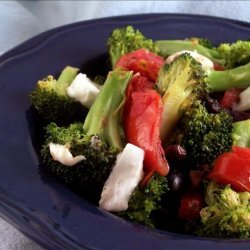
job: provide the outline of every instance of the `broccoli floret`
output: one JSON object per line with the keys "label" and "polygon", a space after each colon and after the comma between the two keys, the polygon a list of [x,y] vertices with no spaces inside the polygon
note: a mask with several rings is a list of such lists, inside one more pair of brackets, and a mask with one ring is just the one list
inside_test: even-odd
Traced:
{"label": "broccoli floret", "polygon": [[223,57],[216,48],[210,48],[210,44],[208,40],[196,38],[192,40],[192,37],[191,39],[185,40],[161,40],[155,41],[155,44],[158,48],[162,56],[166,57],[180,51],[187,50],[192,51],[196,51],[200,54],[208,58],[215,63],[217,63],[221,65],[225,65],[225,60]]}
{"label": "broccoli floret", "polygon": [[230,114],[223,110],[217,113],[209,113],[201,102],[197,101],[187,110],[185,114],[182,118],[180,122],[180,126],[183,130],[183,137],[180,143],[186,149],[187,157],[193,165],[198,164],[208,164],[212,163],[215,158],[222,153],[229,151],[232,145],[232,124],[233,120]]}
{"label": "broccoli floret", "polygon": [[250,147],[250,119],[249,119],[233,123],[232,136],[233,140],[233,144],[242,147]]}
{"label": "broccoli floret", "polygon": [[217,49],[220,54],[221,54],[224,59],[225,57],[225,64],[224,66],[229,69],[232,68],[238,67],[239,66],[244,65],[250,62],[250,41],[245,41],[239,40],[234,43],[231,44],[227,43],[223,43],[219,45]]}
{"label": "broccoli floret", "polygon": [[79,103],[68,97],[66,90],[78,73],[79,69],[73,67],[67,66],[61,73],[57,81],[53,76],[49,75],[45,79],[38,81],[36,89],[31,92],[30,97],[32,104],[38,112],[41,118],[43,118],[46,122],[50,122],[54,121],[62,124],[70,122],[73,120],[83,119],[86,112],[86,109]]}
{"label": "broccoli floret", "polygon": [[111,62],[113,69],[115,65],[119,58],[123,55],[138,49],[144,48],[157,54],[158,53],[158,49],[155,45],[153,41],[153,40],[146,38],[140,31],[135,29],[131,26],[126,26],[128,27],[122,27],[114,29],[107,41],[107,45],[111,61]]}
{"label": "broccoli floret", "polygon": [[184,40],[189,41],[193,42],[192,43],[200,45],[206,48],[213,49],[213,45],[211,41],[206,38],[205,38],[192,37]]}
{"label": "broccoli floret", "polygon": [[183,53],[169,64],[165,64],[159,73],[157,84],[157,88],[160,93],[163,94],[162,101],[163,99],[163,105],[162,120],[160,129],[161,139],[165,141],[171,132],[185,110],[195,99],[199,98],[204,94],[208,93],[207,85],[204,80],[205,78],[205,73],[202,68],[200,63],[187,53]]}
{"label": "broccoli floret", "polygon": [[153,218],[152,213],[155,212],[161,208],[161,203],[163,195],[168,191],[167,178],[157,174],[154,174],[151,178],[149,182],[145,188],[138,186],[133,193],[129,201],[129,206],[127,210],[122,212],[117,213],[117,215],[132,221],[136,223],[145,225],[151,227],[156,227],[156,222]]}
{"label": "broccoli floret", "polygon": [[[41,151],[42,161],[46,169],[50,171],[54,176],[58,178],[64,183],[74,188],[78,191],[87,195],[92,193],[91,198],[96,198],[96,202],[98,201],[103,185],[112,169],[117,154],[123,147],[121,136],[120,119],[122,106],[125,93],[126,87],[133,73],[117,70],[110,72],[97,98],[91,107],[83,124],[79,123],[74,123],[67,127],[58,127],[55,123],[51,123],[46,129],[46,139]],[[74,156],[83,156],[86,158],[72,166],[65,166],[59,161],[54,161],[50,151],[50,143],[66,145],[70,152]]]}
{"label": "broccoli floret", "polygon": [[[48,172],[64,184],[81,194],[87,195],[87,198],[91,198],[95,202],[97,202],[103,186],[111,171],[111,167],[115,162],[118,150],[109,146],[106,142],[102,140],[96,135],[90,136],[86,136],[83,130],[83,123],[76,123],[72,124],[68,127],[58,127],[55,123],[51,123],[46,128],[46,140],[41,151],[42,161]],[[81,161],[73,166],[66,166],[57,161],[53,160],[50,152],[49,143],[64,145],[66,144],[73,156],[82,155],[87,159]]]}
{"label": "broccoli floret", "polygon": [[250,192],[240,192],[238,193],[231,189],[229,185],[225,186],[220,186],[212,181],[208,183],[206,191],[205,198],[207,206],[202,209],[200,213],[201,217],[202,227],[196,233],[203,236],[219,237],[228,238],[250,238]]}

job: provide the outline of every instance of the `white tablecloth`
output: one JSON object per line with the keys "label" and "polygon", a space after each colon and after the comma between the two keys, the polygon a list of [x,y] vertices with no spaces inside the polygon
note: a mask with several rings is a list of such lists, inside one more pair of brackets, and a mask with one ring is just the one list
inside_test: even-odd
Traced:
{"label": "white tablecloth", "polygon": [[[201,14],[230,18],[250,22],[250,1],[39,1],[0,1],[0,54],[10,49],[29,38],[49,29],[62,25],[83,20],[118,15],[145,13],[178,13]],[[34,250],[42,248],[19,232],[0,218],[0,250]]]}

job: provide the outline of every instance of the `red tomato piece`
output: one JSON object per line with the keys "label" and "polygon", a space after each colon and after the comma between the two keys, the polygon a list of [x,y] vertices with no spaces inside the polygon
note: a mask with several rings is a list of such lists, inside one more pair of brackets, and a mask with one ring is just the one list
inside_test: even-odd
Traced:
{"label": "red tomato piece", "polygon": [[140,73],[142,77],[143,76],[154,82],[156,82],[160,68],[162,67],[164,63],[164,59],[162,57],[155,54],[154,53],[142,48],[127,54],[123,55],[118,61],[115,66],[115,68],[121,67],[122,68],[126,70],[130,70],[135,72],[133,73]]}
{"label": "red tomato piece", "polygon": [[200,216],[200,212],[201,210],[204,206],[204,200],[203,195],[199,192],[194,192],[190,193],[186,193],[181,199],[179,208],[178,213],[179,218],[190,221],[196,219],[198,219]]}
{"label": "red tomato piece", "polygon": [[239,102],[240,98],[239,99],[239,95],[242,91],[241,89],[237,89],[233,88],[225,91],[223,96],[219,102],[221,106],[225,108],[230,109],[232,108],[233,104]]}
{"label": "red tomato piece", "polygon": [[208,178],[212,179],[221,184],[230,184],[233,189],[238,192],[242,192],[246,191],[250,192],[250,148],[233,147],[233,151],[231,152],[221,154],[216,160],[212,170],[208,177]]}

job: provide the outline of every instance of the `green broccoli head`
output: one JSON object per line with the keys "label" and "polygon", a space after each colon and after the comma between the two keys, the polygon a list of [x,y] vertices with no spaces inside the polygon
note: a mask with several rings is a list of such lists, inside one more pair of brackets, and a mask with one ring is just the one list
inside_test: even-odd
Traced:
{"label": "green broccoli head", "polygon": [[172,61],[170,64],[165,64],[159,73],[157,84],[157,88],[160,93],[163,94],[163,106],[162,121],[160,129],[161,139],[166,142],[174,127],[186,109],[190,106],[192,102],[208,92],[208,88],[205,81],[205,77],[206,75],[200,63],[194,59],[189,53],[183,53]]}
{"label": "green broccoli head", "polygon": [[131,221],[151,227],[156,227],[155,222],[152,216],[152,213],[155,212],[161,208],[162,200],[163,195],[167,192],[168,188],[167,183],[167,178],[159,175],[158,174],[154,174],[145,188],[138,186],[134,191],[129,201],[129,205],[127,211],[119,212],[118,215]]}
{"label": "green broccoli head", "polygon": [[191,42],[195,44],[198,44],[206,48],[213,49],[213,45],[211,41],[206,38],[191,37],[191,38],[186,39],[186,40]]}
{"label": "green broccoli head", "polygon": [[141,48],[144,48],[157,54],[158,53],[158,49],[155,45],[153,41],[153,40],[146,38],[140,31],[135,29],[131,26],[126,26],[128,27],[122,27],[114,29],[107,41],[107,46],[109,51],[112,67],[114,68],[115,63],[118,61],[121,56],[128,53]]}
{"label": "green broccoli head", "polygon": [[245,41],[239,40],[234,43],[231,44],[227,43],[220,44],[218,48],[217,49],[220,54],[225,58],[225,64],[226,68],[231,69],[229,68],[234,68],[239,66],[244,65],[250,62],[250,41]]}
{"label": "green broccoli head", "polygon": [[[96,202],[98,201],[102,188],[112,169],[112,167],[116,160],[116,155],[118,154],[118,150],[110,146],[97,135],[85,135],[83,131],[83,124],[79,123],[74,123],[67,127],[58,127],[55,123],[51,123],[46,128],[45,138],[46,138],[41,150],[42,163],[50,174],[60,181],[81,194],[87,195],[90,198]],[[58,161],[53,160],[50,150],[49,145],[51,142],[62,145],[67,145],[70,151],[73,156],[83,155],[86,158],[72,166],[67,166],[62,164]]]}
{"label": "green broccoli head", "polygon": [[182,53],[169,64],[164,64],[159,73],[157,84],[157,88],[160,93],[163,94],[168,90],[172,88],[183,88],[184,91],[188,92],[192,92],[193,89],[197,89],[205,91],[206,87],[205,80],[206,74],[202,68],[201,63],[196,60],[188,53]]}
{"label": "green broccoli head", "polygon": [[75,101],[67,95],[66,90],[73,80],[77,74],[78,70],[79,69],[67,66],[61,73],[57,81],[52,75],[48,76],[42,80],[39,80],[35,89],[31,92],[30,97],[32,104],[38,112],[41,118],[43,118],[47,123],[52,121],[66,124],[77,119],[83,119],[87,110],[79,103]]}
{"label": "green broccoli head", "polygon": [[206,190],[206,200],[207,206],[202,209],[200,213],[201,217],[202,227],[196,232],[200,235],[205,236],[219,237],[228,238],[250,238],[250,192],[242,192],[238,193],[231,189],[229,185],[225,186],[221,186],[216,183],[212,181],[208,183]]}
{"label": "green broccoli head", "polygon": [[210,164],[221,153],[229,151],[232,145],[232,124],[233,120],[230,114],[223,110],[217,113],[209,113],[200,101],[196,101],[187,111],[180,122],[183,129],[183,137],[181,141],[182,146],[184,147],[187,153],[187,157],[194,165],[199,163]]}

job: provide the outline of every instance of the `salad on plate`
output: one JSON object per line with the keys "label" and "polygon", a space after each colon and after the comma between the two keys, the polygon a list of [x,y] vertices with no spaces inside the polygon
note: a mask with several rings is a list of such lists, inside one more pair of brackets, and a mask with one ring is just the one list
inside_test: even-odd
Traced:
{"label": "salad on plate", "polygon": [[140,31],[131,26],[127,26],[114,29],[107,40],[107,44],[109,72],[105,75],[88,76],[74,65],[66,66],[58,76],[49,75],[39,81],[30,94],[31,103],[41,120],[43,131],[40,159],[46,172],[102,209],[129,220],[150,227],[175,232],[209,237],[232,238],[250,238],[250,75],[250,42],[239,40],[231,44],[223,43],[216,46],[205,38],[190,37],[184,40],[153,40],[144,36]]}

